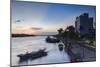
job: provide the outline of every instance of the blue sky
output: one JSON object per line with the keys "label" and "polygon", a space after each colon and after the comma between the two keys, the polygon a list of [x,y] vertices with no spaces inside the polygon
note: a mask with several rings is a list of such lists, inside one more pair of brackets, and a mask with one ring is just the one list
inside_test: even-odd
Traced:
{"label": "blue sky", "polygon": [[72,25],[74,26],[75,20],[75,18],[83,13],[89,13],[89,16],[94,18],[94,22],[95,22],[95,18],[96,8],[95,6],[88,6],[76,5],[60,4],[43,3],[31,2],[27,2],[13,1],[11,6],[12,10],[11,9],[12,13],[12,32],[15,33],[21,33],[32,34],[36,33],[34,34],[49,32],[56,32],[57,30],[57,29],[61,28],[65,29],[67,26]]}

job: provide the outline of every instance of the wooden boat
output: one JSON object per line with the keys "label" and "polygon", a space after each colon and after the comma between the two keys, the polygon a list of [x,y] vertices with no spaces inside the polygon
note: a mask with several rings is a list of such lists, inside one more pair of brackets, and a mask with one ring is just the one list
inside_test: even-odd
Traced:
{"label": "wooden boat", "polygon": [[29,60],[34,60],[38,58],[40,58],[46,56],[47,56],[47,51],[46,53],[45,49],[40,49],[39,51],[35,52],[28,53],[28,51],[26,54],[22,54],[16,55],[20,58],[20,62],[26,61]]}
{"label": "wooden boat", "polygon": [[51,43],[56,43],[60,42],[60,40],[55,38],[50,38],[50,37],[49,35],[46,39],[46,42]]}

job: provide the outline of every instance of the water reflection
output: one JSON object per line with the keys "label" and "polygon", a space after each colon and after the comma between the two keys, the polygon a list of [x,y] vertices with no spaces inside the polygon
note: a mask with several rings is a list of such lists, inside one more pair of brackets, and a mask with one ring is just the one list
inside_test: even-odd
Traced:
{"label": "water reflection", "polygon": [[[45,40],[46,37],[44,36],[38,36],[34,37],[24,37],[12,38],[12,65],[25,65],[40,64],[44,64],[53,63],[57,63],[70,62],[70,59],[68,55],[64,50],[60,51],[58,47],[59,44],[62,44],[60,43],[46,43]],[[48,55],[44,57],[39,58],[34,60],[28,60],[27,62],[23,62],[19,64],[19,62],[18,64],[19,58],[16,56],[19,54],[25,54],[27,52],[38,51],[39,49],[43,49],[41,48],[46,48],[46,50],[48,53]]]}

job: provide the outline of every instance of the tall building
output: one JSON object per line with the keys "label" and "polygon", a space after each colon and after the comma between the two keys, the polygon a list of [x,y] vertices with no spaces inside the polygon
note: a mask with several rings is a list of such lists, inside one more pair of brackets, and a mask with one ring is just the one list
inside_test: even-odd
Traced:
{"label": "tall building", "polygon": [[85,13],[81,15],[77,17],[76,16],[75,27],[75,31],[79,33],[81,37],[82,36],[89,35],[91,36],[96,33],[95,32],[95,31],[93,27],[93,18],[91,17],[89,17],[88,13]]}

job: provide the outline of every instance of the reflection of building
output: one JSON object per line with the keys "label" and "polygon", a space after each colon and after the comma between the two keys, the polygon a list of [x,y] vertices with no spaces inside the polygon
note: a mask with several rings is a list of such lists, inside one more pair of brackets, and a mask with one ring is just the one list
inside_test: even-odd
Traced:
{"label": "reflection of building", "polygon": [[95,29],[93,27],[93,18],[88,16],[88,13],[85,13],[81,15],[77,17],[76,16],[75,27],[76,32],[77,32],[81,35],[79,36],[91,35],[89,36],[95,35]]}

